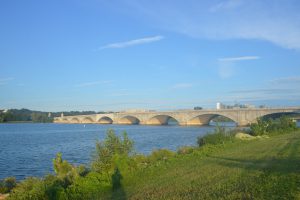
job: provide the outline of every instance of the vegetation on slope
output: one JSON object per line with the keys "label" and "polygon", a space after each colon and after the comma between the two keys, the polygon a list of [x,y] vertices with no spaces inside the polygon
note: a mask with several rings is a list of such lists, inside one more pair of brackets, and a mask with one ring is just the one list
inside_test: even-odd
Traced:
{"label": "vegetation on slope", "polygon": [[[61,114],[61,112],[50,112],[52,113],[39,111],[34,111],[27,109],[11,109],[4,111],[5,110],[0,110],[0,123],[7,122],[33,122],[46,123],[53,122],[53,118],[55,117],[59,117]],[[81,115],[98,114],[94,111],[71,111],[67,112],[63,112],[65,117],[66,116]],[[97,112],[100,113],[105,113],[103,112]]]}
{"label": "vegetation on slope", "polygon": [[250,134],[257,136],[257,135],[272,134],[281,134],[297,130],[297,124],[291,120],[291,119],[286,116],[282,116],[282,117],[276,119],[272,119],[270,118],[265,120],[263,119],[258,119],[256,124],[251,124],[250,129]]}
{"label": "vegetation on slope", "polygon": [[159,165],[151,167],[145,170],[140,170],[133,175],[123,180],[124,190],[128,199],[300,199],[300,132],[276,136],[266,139],[259,139],[252,141],[235,141],[230,143],[215,145],[206,145],[190,154],[177,157]]}
{"label": "vegetation on slope", "polygon": [[[113,130],[108,130],[106,139],[101,142],[97,142],[96,147],[90,167],[82,166],[74,166],[62,159],[61,153],[53,160],[55,175],[48,175],[43,178],[28,178],[17,185],[12,191],[7,199],[85,199],[208,199],[300,199],[300,132],[288,127],[285,133],[273,135],[269,138],[262,138],[249,141],[239,140],[234,137],[234,131],[228,131],[218,126],[215,132],[198,139],[199,147],[182,147],[176,153],[165,149],[153,151],[149,156],[135,154],[133,150],[133,143],[124,132],[123,137],[118,137]],[[282,120],[276,126],[283,127]]]}

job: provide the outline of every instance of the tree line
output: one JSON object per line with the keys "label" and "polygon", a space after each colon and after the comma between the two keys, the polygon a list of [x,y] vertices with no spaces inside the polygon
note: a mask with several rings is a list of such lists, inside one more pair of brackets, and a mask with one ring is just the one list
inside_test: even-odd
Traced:
{"label": "tree line", "polygon": [[10,109],[8,110],[0,110],[0,123],[11,122],[34,122],[45,123],[49,123],[53,122],[54,117],[60,117],[62,112],[65,116],[80,115],[87,115],[92,114],[103,113],[105,112],[85,111],[78,111],[58,112],[51,112],[35,111],[27,109]]}

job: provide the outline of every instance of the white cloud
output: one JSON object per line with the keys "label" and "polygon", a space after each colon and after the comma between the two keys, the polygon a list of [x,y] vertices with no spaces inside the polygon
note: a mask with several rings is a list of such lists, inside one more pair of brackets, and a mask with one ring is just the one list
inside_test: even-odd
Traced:
{"label": "white cloud", "polygon": [[300,76],[295,76],[293,77],[283,77],[271,80],[270,83],[273,84],[300,84]]}
{"label": "white cloud", "polygon": [[220,40],[221,39],[255,39],[267,41],[282,47],[290,49],[300,49],[300,23],[299,6],[296,1],[292,0],[279,1],[265,0],[267,1],[255,0],[248,1],[236,0],[218,1],[218,2],[211,0],[202,1],[196,0],[192,0],[188,2],[176,1],[156,1],[128,0],[127,3],[129,13],[147,22],[151,22],[160,28],[163,29],[180,33],[197,38],[203,38]]}
{"label": "white cloud", "polygon": [[239,57],[234,57],[220,58],[218,59],[219,63],[218,72],[220,77],[224,79],[227,78],[229,78],[235,74],[235,70],[236,66],[235,63],[241,61],[256,60],[261,58],[258,56],[241,56]]}
{"label": "white cloud", "polygon": [[86,82],[74,85],[76,86],[74,87],[86,87],[98,85],[108,84],[114,82],[111,80],[107,80],[105,81],[100,81]]}
{"label": "white cloud", "polygon": [[282,101],[289,100],[300,100],[299,90],[295,90],[285,89],[287,90],[281,89],[283,90],[277,89],[260,89],[254,90],[256,89],[253,90],[237,91],[233,93],[235,95],[229,95],[228,98],[236,100],[245,101],[250,101],[269,100],[284,100]]}
{"label": "white cloud", "polygon": [[237,61],[253,60],[256,60],[261,58],[257,56],[243,56],[239,57],[235,57],[221,58],[217,59],[222,62],[225,61],[225,62],[228,61],[232,62]]}
{"label": "white cloud", "polygon": [[171,88],[176,89],[182,89],[189,88],[193,87],[193,84],[189,83],[179,83],[177,84],[176,84]]}
{"label": "white cloud", "polygon": [[159,35],[158,36],[148,37],[136,39],[123,42],[114,43],[108,44],[99,48],[100,49],[117,48],[124,48],[132,46],[140,45],[148,43],[156,42],[161,40],[165,38],[164,37]]}
{"label": "white cloud", "polygon": [[251,94],[255,93],[268,94],[280,94],[295,93],[299,91],[292,89],[287,89],[271,88],[263,88],[261,89],[250,89],[238,90],[234,90],[230,91],[230,93],[239,94]]}

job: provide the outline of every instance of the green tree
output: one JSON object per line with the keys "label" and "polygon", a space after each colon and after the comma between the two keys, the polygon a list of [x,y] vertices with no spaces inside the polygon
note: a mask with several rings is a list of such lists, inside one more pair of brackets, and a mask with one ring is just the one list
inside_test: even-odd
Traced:
{"label": "green tree", "polygon": [[250,130],[251,128],[252,135],[256,136],[261,135],[263,135],[267,133],[268,126],[270,126],[270,121],[268,121],[261,119],[257,119],[257,123],[254,123],[250,125]]}
{"label": "green tree", "polygon": [[85,176],[88,172],[88,170],[82,165],[81,165],[77,167],[72,165],[68,162],[67,161],[62,159],[62,154],[60,153],[59,152],[54,160],[53,158],[53,164],[54,170],[56,174],[57,178],[58,178],[63,181],[65,186],[67,186],[73,183],[75,180],[76,179],[81,176]]}
{"label": "green tree", "polygon": [[33,122],[39,122],[43,123],[52,122],[52,118],[49,118],[47,113],[35,112],[34,112],[31,114],[31,118]]}
{"label": "green tree", "polygon": [[133,152],[133,141],[129,139],[126,132],[124,132],[122,137],[118,137],[112,129],[108,129],[105,140],[101,142],[97,142],[96,145],[96,150],[93,156],[93,160],[91,164],[92,170],[97,172],[106,174],[108,179],[110,177],[114,170],[118,162],[119,163],[123,163],[124,166],[126,162],[127,163],[129,155]]}
{"label": "green tree", "polygon": [[4,114],[2,113],[0,113],[0,123],[3,123],[4,121]]}

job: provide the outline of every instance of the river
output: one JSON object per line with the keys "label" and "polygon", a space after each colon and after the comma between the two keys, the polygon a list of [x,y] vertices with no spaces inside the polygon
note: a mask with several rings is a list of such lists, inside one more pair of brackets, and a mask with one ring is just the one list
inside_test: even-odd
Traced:
{"label": "river", "polygon": [[[95,141],[104,139],[108,129],[114,129],[118,135],[125,131],[127,132],[130,139],[134,140],[135,144],[135,150],[139,153],[148,154],[155,149],[166,148],[171,150],[175,150],[184,145],[196,145],[197,137],[204,135],[214,130],[213,126],[192,127],[178,126],[153,126],[131,125],[111,125],[89,124],[85,125],[81,124],[48,124],[26,123],[21,123],[17,124],[0,124],[0,179],[10,176],[15,176],[17,180],[21,180],[29,176],[42,176],[48,173],[53,173],[52,160],[58,152],[62,152],[63,158],[74,164],[89,164],[95,145]],[[230,127],[235,125],[231,123],[225,124]]]}

